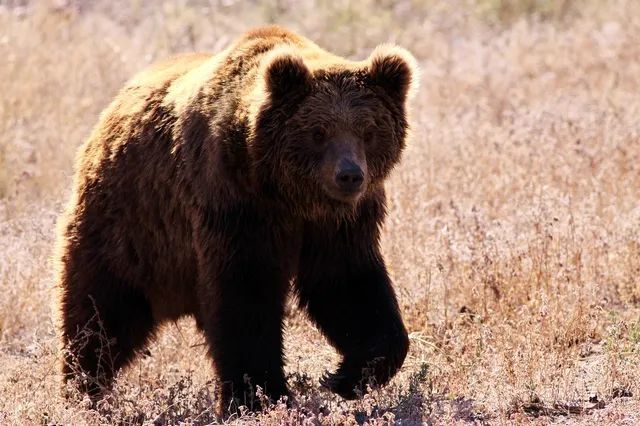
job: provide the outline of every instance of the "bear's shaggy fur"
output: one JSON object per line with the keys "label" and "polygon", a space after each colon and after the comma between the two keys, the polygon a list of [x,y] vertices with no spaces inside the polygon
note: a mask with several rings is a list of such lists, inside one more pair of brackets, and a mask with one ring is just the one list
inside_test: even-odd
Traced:
{"label": "bear's shaggy fur", "polygon": [[385,384],[401,367],[408,349],[408,339],[379,246],[379,230],[385,215],[384,180],[399,159],[407,133],[406,102],[416,78],[415,60],[404,48],[381,45],[364,61],[352,62],[326,52],[308,40],[277,26],[250,31],[218,55],[192,54],[155,65],[133,78],[105,111],[77,157],[72,198],[59,224],[57,259],[61,337],[64,348],[64,379],[72,379],[94,398],[110,387],[115,373],[145,347],[160,324],[191,314],[205,336],[221,386],[219,413],[233,401],[245,404],[250,386],[261,385],[272,399],[289,394],[283,371],[282,326],[285,300],[291,286],[300,304],[344,359],[335,373],[325,375],[322,384],[346,398],[354,398],[369,379],[375,385]]}

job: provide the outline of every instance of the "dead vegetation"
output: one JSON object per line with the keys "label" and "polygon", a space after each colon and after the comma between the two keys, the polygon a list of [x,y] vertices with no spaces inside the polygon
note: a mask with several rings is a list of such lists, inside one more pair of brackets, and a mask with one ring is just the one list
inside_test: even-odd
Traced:
{"label": "dead vegetation", "polygon": [[340,54],[362,59],[378,42],[395,41],[411,49],[422,63],[422,86],[413,106],[414,135],[403,161],[389,184],[390,212],[384,236],[384,246],[411,336],[411,352],[401,373],[390,386],[348,404],[318,388],[318,377],[337,357],[318,332],[293,308],[287,320],[286,346],[289,380],[297,400],[294,410],[278,404],[266,413],[250,414],[234,421],[246,424],[383,424],[520,423],[637,424],[640,420],[640,70],[640,5],[635,1],[456,0],[451,2],[360,0],[346,2],[310,1],[247,2],[202,0],[92,2],[0,1],[0,224],[0,424],[211,423],[215,384],[202,342],[189,319],[166,328],[148,353],[120,376],[115,392],[94,411],[80,398],[64,401],[57,375],[59,356],[52,319],[52,274],[50,259],[55,220],[67,195],[74,152],[117,89],[132,73],[154,60],[176,52],[195,50],[216,51],[248,27],[272,21],[290,26]]}

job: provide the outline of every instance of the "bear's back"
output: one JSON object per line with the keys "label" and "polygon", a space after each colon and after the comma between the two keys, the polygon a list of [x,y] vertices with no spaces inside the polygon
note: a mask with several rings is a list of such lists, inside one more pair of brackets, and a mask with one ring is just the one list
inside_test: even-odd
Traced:
{"label": "bear's back", "polygon": [[125,87],[159,87],[177,79],[205,62],[213,56],[208,53],[189,53],[172,57],[152,64],[138,73],[126,83]]}

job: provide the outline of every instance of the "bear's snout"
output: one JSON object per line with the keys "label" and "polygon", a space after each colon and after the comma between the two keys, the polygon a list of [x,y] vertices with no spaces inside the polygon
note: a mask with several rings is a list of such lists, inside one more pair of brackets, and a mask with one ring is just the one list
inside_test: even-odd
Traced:
{"label": "bear's snout", "polygon": [[335,183],[342,192],[346,194],[354,194],[360,191],[363,186],[364,180],[364,173],[361,167],[350,159],[343,159],[339,162],[335,176]]}
{"label": "bear's snout", "polygon": [[323,187],[328,196],[336,200],[349,204],[355,204],[357,201],[366,190],[367,184],[367,174],[368,170],[367,166],[366,155],[362,141],[351,135],[342,135],[332,138],[328,144],[323,160],[322,175]]}

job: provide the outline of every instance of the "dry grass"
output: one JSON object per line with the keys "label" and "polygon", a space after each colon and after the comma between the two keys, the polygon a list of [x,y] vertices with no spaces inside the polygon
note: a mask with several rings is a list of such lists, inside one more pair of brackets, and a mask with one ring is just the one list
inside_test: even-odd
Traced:
{"label": "dry grass", "polygon": [[414,103],[414,136],[402,163],[389,183],[390,211],[383,243],[413,344],[402,373],[387,388],[348,404],[319,389],[318,378],[324,368],[337,360],[336,355],[299,312],[290,312],[286,340],[288,368],[300,408],[288,411],[280,405],[265,413],[243,417],[242,422],[268,424],[316,424],[523,423],[636,424],[640,422],[640,108],[640,4],[634,0],[403,1],[363,0],[336,3],[323,0],[273,3],[202,0],[79,2],[0,2],[0,350],[0,424],[212,423],[213,376],[200,337],[189,320],[168,327],[146,356],[122,373],[113,396],[93,412],[83,401],[65,401],[61,396],[56,368],[59,356],[51,316],[51,249],[55,219],[68,192],[73,154],[119,86],[144,64],[178,51],[219,49],[249,26],[273,21],[298,29],[334,52],[362,58],[379,42],[396,41],[413,50],[423,67],[422,87]]}

